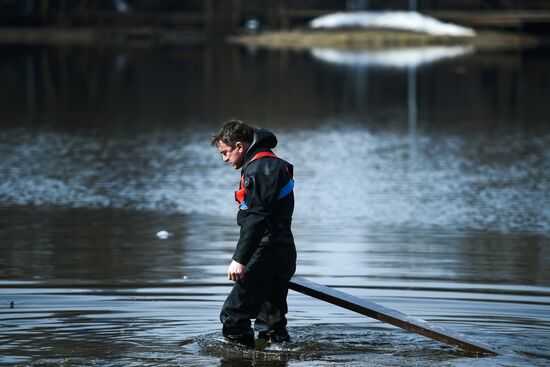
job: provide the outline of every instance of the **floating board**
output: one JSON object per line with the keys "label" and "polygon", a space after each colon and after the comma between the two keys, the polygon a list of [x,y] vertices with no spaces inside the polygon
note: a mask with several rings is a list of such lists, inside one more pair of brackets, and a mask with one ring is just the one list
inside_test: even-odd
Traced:
{"label": "floating board", "polygon": [[480,354],[489,354],[496,355],[499,353],[490,346],[465,335],[430,323],[424,320],[404,314],[398,311],[365,300],[320,284],[316,283],[300,277],[293,277],[289,283],[289,288],[293,290],[364,315],[371,317],[409,331],[417,333],[441,342],[457,346],[467,351]]}

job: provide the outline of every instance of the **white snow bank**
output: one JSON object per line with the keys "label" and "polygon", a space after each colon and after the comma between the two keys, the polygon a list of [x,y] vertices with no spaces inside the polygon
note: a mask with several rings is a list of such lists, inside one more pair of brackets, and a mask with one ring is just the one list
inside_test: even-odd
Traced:
{"label": "white snow bank", "polygon": [[346,51],[324,48],[316,48],[311,51],[313,57],[327,63],[347,66],[366,67],[372,66],[381,67],[399,68],[416,67],[441,60],[461,56],[473,52],[474,48],[470,46],[432,46],[426,47],[365,51]]}
{"label": "white snow bank", "polygon": [[415,31],[432,35],[451,36],[475,36],[475,30],[449,23],[445,23],[431,17],[425,16],[413,11],[385,11],[379,12],[363,11],[361,12],[343,12],[330,14],[313,19],[310,23],[311,28],[323,28],[327,29],[357,27],[366,28],[385,28],[397,30]]}

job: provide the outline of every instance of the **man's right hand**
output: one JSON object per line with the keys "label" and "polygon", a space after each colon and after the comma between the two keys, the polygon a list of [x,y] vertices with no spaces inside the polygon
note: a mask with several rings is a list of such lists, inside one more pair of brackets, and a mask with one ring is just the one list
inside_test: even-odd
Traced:
{"label": "man's right hand", "polygon": [[230,265],[228,269],[228,279],[231,280],[236,281],[244,278],[245,272],[245,267],[241,264],[233,260]]}

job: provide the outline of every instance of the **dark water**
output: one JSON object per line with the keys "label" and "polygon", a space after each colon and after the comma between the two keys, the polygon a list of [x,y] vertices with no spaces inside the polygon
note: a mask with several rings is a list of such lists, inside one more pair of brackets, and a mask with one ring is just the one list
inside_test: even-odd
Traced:
{"label": "dark water", "polygon": [[[154,366],[158,365],[229,366],[419,366],[550,366],[550,289],[549,264],[550,112],[550,54],[545,49],[485,53],[466,48],[430,49],[354,54],[320,50],[304,52],[270,52],[218,46],[190,48],[0,47],[0,364],[45,366]],[[208,138],[222,120],[235,116],[271,129],[279,136],[278,154],[295,164],[297,200],[293,228],[299,253],[297,274],[477,338],[500,350],[500,356],[481,358],[293,292],[289,296],[289,327],[294,342],[283,347],[273,346],[262,352],[235,350],[220,341],[218,312],[230,286],[224,276],[238,233],[232,196],[239,173],[223,166],[215,149],[209,147]],[[168,231],[168,238],[158,238],[158,231]]]}

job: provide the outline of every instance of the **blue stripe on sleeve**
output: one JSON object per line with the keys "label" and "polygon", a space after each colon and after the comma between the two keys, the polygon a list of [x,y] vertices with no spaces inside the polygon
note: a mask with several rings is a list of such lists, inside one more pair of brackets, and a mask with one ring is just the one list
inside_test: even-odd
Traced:
{"label": "blue stripe on sleeve", "polygon": [[294,180],[290,179],[288,183],[282,188],[280,193],[278,199],[280,199],[289,194],[293,190],[294,186]]}

